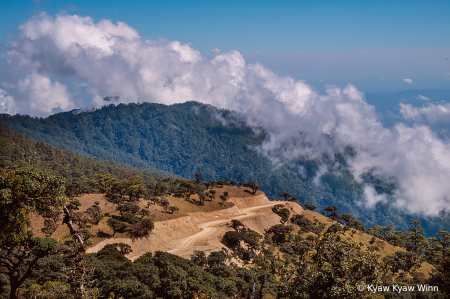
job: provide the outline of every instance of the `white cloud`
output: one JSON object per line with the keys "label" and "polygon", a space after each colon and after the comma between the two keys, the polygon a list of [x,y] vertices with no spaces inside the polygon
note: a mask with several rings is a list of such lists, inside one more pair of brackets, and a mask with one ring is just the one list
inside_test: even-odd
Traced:
{"label": "white cloud", "polygon": [[413,83],[412,79],[405,78],[404,80],[403,78],[403,81],[409,84],[412,84]]}
{"label": "white cloud", "polygon": [[373,187],[369,185],[365,185],[367,186],[364,186],[364,194],[366,201],[367,207],[371,208],[375,206],[377,203],[386,201],[386,196],[383,194],[377,194],[377,193]]}
{"label": "white cloud", "polygon": [[418,122],[422,122],[426,121],[431,124],[446,123],[450,123],[450,103],[438,104],[439,105],[433,104],[429,104],[423,107],[415,107],[410,104],[406,104],[400,103],[400,112],[402,116],[406,119],[410,119]]}
{"label": "white cloud", "polygon": [[430,99],[422,95],[418,95],[417,98],[418,98],[425,101],[430,101]]}
{"label": "white cloud", "polygon": [[1,83],[3,87],[8,88],[15,88],[15,85],[12,84],[7,82],[2,82],[4,83]]}
{"label": "white cloud", "polygon": [[8,92],[0,88],[0,111],[1,113],[16,114],[17,112],[15,105],[14,98],[14,97],[7,93]]}
{"label": "white cloud", "polygon": [[50,114],[62,111],[66,111],[75,108],[66,89],[66,87],[57,81],[53,82],[48,78],[37,73],[33,72],[22,80],[18,82],[18,87],[20,102],[14,103],[22,105],[20,109],[21,113],[32,113],[37,116],[46,116]]}
{"label": "white cloud", "polygon": [[[445,197],[450,193],[450,142],[442,140],[426,127],[417,125],[412,127],[399,124],[392,129],[385,129],[378,119],[374,107],[367,104],[362,93],[350,84],[343,88],[327,84],[325,94],[320,94],[304,81],[278,75],[260,64],[248,64],[240,53],[235,50],[223,53],[217,52],[212,59],[202,55],[190,45],[178,42],[143,40],[134,29],[123,23],[114,24],[107,19],[96,23],[88,17],[70,16],[59,16],[52,18],[44,13],[31,19],[19,27],[20,37],[12,43],[6,55],[8,62],[26,76],[17,83],[17,93],[13,96],[3,91],[0,95],[3,110],[45,116],[59,110],[69,110],[76,106],[74,98],[63,84],[49,78],[76,78],[76,82],[83,82],[92,98],[91,105],[98,107],[106,103],[101,99],[106,96],[120,96],[120,102],[156,102],[168,104],[193,100],[241,112],[249,125],[256,129],[263,128],[268,132],[268,136],[258,149],[260,153],[271,159],[275,165],[287,163],[300,157],[321,158],[324,154],[333,159],[336,152],[342,152],[350,145],[359,153],[354,157],[347,157],[352,171],[357,179],[363,172],[372,171],[376,176],[397,182],[396,205],[410,211],[433,215],[449,207]],[[403,104],[402,115],[413,119],[423,117],[424,111]],[[370,186],[364,190],[369,205],[383,200]],[[403,79],[411,85],[412,79]]]}

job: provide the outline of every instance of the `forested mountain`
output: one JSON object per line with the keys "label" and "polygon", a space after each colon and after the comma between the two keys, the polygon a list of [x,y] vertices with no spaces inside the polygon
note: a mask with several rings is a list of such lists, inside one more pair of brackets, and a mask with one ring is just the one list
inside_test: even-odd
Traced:
{"label": "forested mountain", "polygon": [[65,178],[67,186],[73,183],[77,183],[87,187],[89,180],[93,180],[95,174],[105,174],[109,173],[119,177],[131,174],[139,175],[147,181],[152,181],[166,176],[171,175],[162,171],[158,172],[140,169],[122,165],[117,163],[87,156],[81,156],[73,152],[49,145],[43,142],[36,142],[29,137],[9,129],[0,123],[0,167],[5,168],[38,167],[49,170]]}
{"label": "forested mountain", "polygon": [[[353,214],[364,222],[366,226],[383,225],[393,225],[400,229],[406,229],[411,218],[420,219],[429,233],[434,234],[438,231],[447,228],[450,224],[448,215],[432,219],[423,219],[416,216],[407,215],[384,204],[368,210],[357,204],[363,196],[363,188],[345,168],[329,172],[318,179],[319,163],[311,160],[297,161],[296,165],[283,166],[275,169],[270,162],[255,151],[254,147],[263,141],[265,134],[256,135],[252,129],[235,121],[229,121],[224,126],[218,119],[229,120],[234,113],[198,103],[191,102],[172,106],[151,103],[110,105],[91,112],[69,113],[54,115],[44,119],[20,115],[12,116],[5,114],[0,115],[0,121],[9,128],[31,136],[33,139],[51,144],[84,155],[108,160],[135,167],[151,170],[159,169],[186,178],[192,178],[194,173],[202,173],[206,180],[230,179],[239,182],[255,181],[271,200],[279,199],[279,193],[288,192],[298,198],[298,202],[314,204],[322,209],[330,205],[340,206],[340,212]],[[395,187],[385,185],[381,182],[373,182],[369,175],[366,179],[373,184],[378,191],[389,195]],[[299,175],[298,166],[302,166],[305,172]]]}

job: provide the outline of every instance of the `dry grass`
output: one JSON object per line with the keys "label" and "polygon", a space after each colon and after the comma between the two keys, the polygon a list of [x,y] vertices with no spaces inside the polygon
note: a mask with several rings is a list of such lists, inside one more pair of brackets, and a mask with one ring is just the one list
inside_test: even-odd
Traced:
{"label": "dry grass", "polygon": [[[221,188],[213,188],[216,192],[214,201],[206,200],[203,205],[198,205],[198,196],[193,194],[189,200],[182,198],[171,196],[166,196],[162,198],[169,200],[170,206],[177,206],[180,210],[174,213],[166,213],[161,206],[153,204],[142,199],[136,202],[141,208],[145,208],[150,211],[151,217],[154,221],[162,221],[182,217],[194,212],[209,212],[228,208],[234,205],[226,200],[223,204],[220,197],[225,191],[229,193],[229,197],[240,198],[253,196],[249,188],[232,186],[225,186]],[[377,253],[384,257],[388,255],[394,255],[396,251],[405,251],[405,248],[394,246],[381,239],[376,239],[374,243],[370,244],[372,236],[362,232],[358,231],[352,235],[351,230],[344,233],[346,234],[341,234],[344,240],[351,240],[361,244],[362,250],[368,250],[369,246],[375,247]],[[82,196],[77,198],[82,204],[79,211],[83,212],[93,205],[95,201],[99,202],[102,213],[109,213],[109,215],[120,215],[116,209],[117,205],[111,203],[106,200],[103,194],[91,194]],[[108,237],[108,235],[112,236],[113,232],[108,226],[106,222],[109,217],[104,217],[99,223],[88,228],[88,230],[95,236],[89,240],[94,244]],[[332,221],[327,217],[316,212],[305,210],[302,214],[311,221],[318,220],[318,224],[324,224],[325,228],[320,232],[323,234],[327,231],[328,227],[337,222]],[[61,224],[51,237],[59,241],[70,239],[68,227]],[[33,232],[39,236],[43,237],[44,235],[41,231],[43,224],[43,219],[33,214],[31,220],[31,225]],[[432,266],[427,263],[422,263],[421,267],[416,271],[425,277],[429,277],[429,275],[432,270]],[[125,233],[116,233],[114,237],[126,237]],[[294,225],[294,234],[298,233],[298,227]],[[257,191],[255,195],[260,195],[264,192]],[[307,233],[306,235],[313,233]]]}
{"label": "dry grass", "polygon": [[[208,190],[216,190],[215,199],[213,200],[208,199],[204,201],[203,206],[198,204],[199,200],[196,194],[192,195],[190,199],[186,200],[187,199],[171,196],[160,197],[160,199],[167,199],[171,206],[177,206],[180,211],[172,213],[164,211],[163,207],[141,198],[141,199],[134,203],[150,211],[150,217],[155,221],[162,221],[182,217],[194,212],[208,212],[225,209],[232,207],[234,204],[227,201],[223,202],[220,197],[226,190],[229,194],[229,197],[246,197],[253,196],[248,192],[250,188],[227,186],[221,188],[213,188]],[[117,205],[107,201],[104,194],[87,194],[76,198],[82,205],[77,212],[84,212],[98,200],[102,214],[115,215],[121,214],[116,210]],[[113,231],[107,224],[108,217],[104,217],[97,225],[93,225],[87,228],[90,233],[94,235],[90,240],[92,245],[112,235]],[[46,236],[41,230],[44,226],[44,218],[34,214],[31,217],[31,227],[33,232],[40,237]],[[64,225],[59,225],[58,229],[50,236],[59,241],[63,241],[70,239],[68,226]],[[116,233],[114,237],[126,237],[125,233]],[[263,192],[257,191],[256,196]],[[61,224],[62,220],[58,222]],[[78,227],[75,223],[77,229]]]}

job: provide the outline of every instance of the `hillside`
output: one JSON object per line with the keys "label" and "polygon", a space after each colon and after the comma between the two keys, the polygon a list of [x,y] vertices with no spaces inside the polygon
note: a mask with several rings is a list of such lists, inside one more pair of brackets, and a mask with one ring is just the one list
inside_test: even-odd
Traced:
{"label": "hillside", "polygon": [[0,123],[0,162],[0,167],[5,168],[36,167],[47,169],[65,178],[67,186],[73,183],[78,183],[88,188],[89,182],[93,179],[95,174],[103,174],[110,173],[118,177],[129,174],[141,175],[147,181],[152,181],[171,175],[162,171],[155,171],[140,169],[101,159],[88,156],[82,156],[71,151],[62,149],[43,142],[37,142],[30,138],[30,136],[24,135],[9,129]]}
{"label": "hillside", "polygon": [[[172,214],[164,212],[163,208],[158,205],[152,206],[147,204],[143,198],[137,204],[142,208],[148,207],[150,211],[150,217],[155,220],[155,226],[151,234],[146,237],[133,240],[124,233],[118,233],[113,236],[113,231],[106,223],[109,216],[119,215],[116,204],[110,204],[102,194],[85,195],[77,198],[82,204],[79,211],[84,212],[97,200],[102,212],[108,215],[97,224],[86,228],[92,235],[89,239],[89,247],[86,253],[96,253],[109,244],[123,243],[129,245],[131,252],[124,256],[133,261],[148,252],[164,251],[188,259],[197,251],[203,251],[208,255],[212,252],[218,252],[227,245],[223,240],[225,233],[234,230],[231,224],[232,220],[238,220],[247,228],[263,235],[272,227],[281,223],[281,217],[272,211],[275,205],[280,204],[289,210],[291,215],[303,215],[312,222],[321,227],[319,235],[325,234],[331,225],[336,223],[329,218],[316,212],[305,210],[295,202],[270,202],[263,192],[258,192],[254,196],[249,193],[247,188],[225,186],[219,189],[211,189],[218,191],[218,194],[226,192],[232,195],[223,204],[219,204],[220,200],[208,202],[202,207],[188,202],[184,199],[171,196],[164,196],[171,204],[181,207],[179,212]],[[363,251],[368,251],[372,247],[376,248],[376,252],[382,256],[392,255],[398,251],[406,252],[404,248],[392,245],[382,239],[374,239],[373,236],[361,231],[355,233],[347,232],[342,234],[343,239],[360,243]],[[51,236],[60,242],[71,239],[68,228],[64,226],[60,226]],[[35,234],[42,236],[43,218],[35,216],[32,221],[32,227]],[[433,269],[428,263],[424,263],[416,270],[427,278]],[[291,225],[295,227],[293,234],[299,233],[299,228],[294,224],[288,221],[284,225]],[[311,232],[306,234],[316,236]]]}
{"label": "hillside", "polygon": [[[285,165],[274,169],[272,164],[254,149],[264,138],[264,134],[258,135],[239,121],[239,116],[229,111],[217,109],[211,106],[191,102],[172,106],[147,103],[142,104],[112,105],[90,112],[58,114],[44,119],[18,115],[12,116],[4,114],[0,115],[0,121],[9,128],[31,136],[35,140],[45,142],[83,155],[105,159],[122,164],[152,171],[164,172],[189,179],[195,173],[202,173],[206,180],[219,180],[225,178],[238,182],[255,181],[267,195],[270,200],[277,200],[280,193],[287,192],[298,198],[298,202],[314,204],[320,209],[333,205],[339,206],[340,212],[356,215],[366,226],[383,225],[394,225],[396,229],[407,229],[410,219],[419,219],[431,236],[450,226],[450,217],[446,213],[434,218],[409,215],[391,205],[389,201],[377,205],[376,209],[367,209],[357,204],[363,196],[363,188],[344,167],[346,163],[344,157],[336,156],[342,165],[336,170],[330,162],[329,168],[330,172],[320,176],[319,162],[310,160],[299,160],[291,165]],[[395,191],[395,187],[376,180],[367,175],[364,179],[374,186],[378,193],[389,195]],[[20,161],[24,158],[10,157],[9,161]],[[5,150],[6,156],[15,151]],[[223,125],[218,119],[228,124]]]}
{"label": "hillside", "polygon": [[[414,222],[408,232],[394,231],[388,227],[365,228],[352,215],[338,214],[335,206],[328,207],[322,215],[312,211],[317,207],[305,204],[306,211],[295,202],[285,201],[272,202],[251,183],[236,187],[231,181],[201,182],[201,175],[196,175],[193,181],[166,178],[148,186],[148,192],[143,196],[130,193],[123,194],[119,187],[106,188],[108,194],[87,194],[70,199],[66,204],[75,229],[86,245],[80,248],[79,239],[70,233],[65,221],[61,224],[61,211],[57,201],[50,201],[56,208],[38,206],[49,197],[40,197],[28,227],[34,234],[26,233],[30,246],[25,249],[38,264],[22,264],[20,269],[35,267],[17,292],[28,297],[34,294],[51,298],[78,298],[79,290],[97,296],[111,298],[111,291],[116,296],[126,298],[191,298],[195,292],[204,298],[247,298],[249,294],[258,294],[253,298],[295,298],[299,292],[310,298],[316,298],[316,292],[323,292],[320,298],[334,298],[344,287],[347,298],[369,298],[370,292],[360,293],[356,288],[361,282],[386,285],[395,283],[407,286],[421,284],[438,285],[439,291],[427,292],[427,296],[442,296],[446,294],[445,285],[446,266],[450,245],[449,232],[442,232],[435,238],[426,239],[419,222]],[[22,195],[28,184],[33,186],[30,191],[45,189],[64,192],[46,180],[53,178],[17,170],[23,180],[14,180],[14,173],[0,169],[1,181],[3,188],[1,205],[2,221],[12,222],[14,226],[23,225],[21,219],[6,217],[11,210],[33,211],[15,205],[17,201],[32,204],[33,200]],[[13,261],[21,264],[21,242],[12,251],[1,242],[0,261]],[[8,294],[8,279],[4,274],[15,273],[17,267],[4,263],[0,265],[1,285],[0,294]],[[110,182],[118,186],[133,178],[118,180],[108,175],[95,177],[100,185]],[[20,230],[9,231],[7,236],[20,236]],[[14,200],[4,200],[8,194],[17,195]],[[415,292],[413,298],[421,298],[421,293]],[[324,285],[323,276],[330,278]],[[18,184],[23,184],[23,188],[16,188]]]}

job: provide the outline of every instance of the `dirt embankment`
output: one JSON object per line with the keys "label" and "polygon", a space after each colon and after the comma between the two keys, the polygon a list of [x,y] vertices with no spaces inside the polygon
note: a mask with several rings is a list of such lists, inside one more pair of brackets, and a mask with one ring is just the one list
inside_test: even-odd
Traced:
{"label": "dirt embankment", "polygon": [[239,209],[244,208],[266,205],[271,203],[265,194],[261,194],[259,195],[248,197],[242,197],[236,198],[238,197],[232,197],[228,199],[228,201],[234,203]]}
{"label": "dirt embankment", "polygon": [[[101,241],[92,247],[88,248],[87,253],[97,252],[107,244],[120,243],[129,244],[134,251],[126,256],[133,261],[147,252],[153,252],[158,250],[170,252],[189,259],[195,250],[201,250],[208,254],[213,251],[218,251],[224,246],[221,242],[223,235],[228,231],[232,230],[230,223],[232,219],[238,219],[247,227],[261,234],[266,230],[272,226],[280,223],[280,217],[271,211],[273,205],[283,203],[281,202],[270,202],[264,194],[255,196],[242,198],[231,198],[228,200],[236,205],[226,209],[210,212],[201,212],[191,213],[187,216],[180,217],[176,219],[155,222],[155,227],[149,237],[133,241],[129,238],[113,238]],[[284,204],[292,211],[296,213],[300,213],[304,210],[297,204],[288,202]]]}

